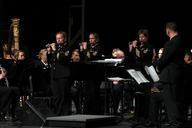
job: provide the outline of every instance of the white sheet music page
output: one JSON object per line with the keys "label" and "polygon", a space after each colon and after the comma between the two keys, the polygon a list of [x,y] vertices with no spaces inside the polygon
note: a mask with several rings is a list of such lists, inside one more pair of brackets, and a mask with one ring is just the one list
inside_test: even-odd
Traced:
{"label": "white sheet music page", "polygon": [[119,77],[109,77],[108,80],[113,81],[127,81],[132,79],[127,79]]}
{"label": "white sheet music page", "polygon": [[106,63],[107,62],[120,63],[121,63],[123,59],[118,59],[108,58],[110,59],[105,59]]}
{"label": "white sheet music page", "polygon": [[149,66],[151,67],[145,66],[145,71],[146,69],[147,74],[149,74],[153,81],[154,82],[155,82],[159,81],[159,77],[153,65]]}
{"label": "white sheet music page", "polygon": [[126,71],[135,79],[138,84],[144,83],[148,83],[150,81],[148,80],[147,80],[141,72],[142,71],[137,71],[133,69],[130,69]]}
{"label": "white sheet music page", "polygon": [[120,81],[125,80],[123,78],[119,77],[109,77],[108,80],[115,81]]}

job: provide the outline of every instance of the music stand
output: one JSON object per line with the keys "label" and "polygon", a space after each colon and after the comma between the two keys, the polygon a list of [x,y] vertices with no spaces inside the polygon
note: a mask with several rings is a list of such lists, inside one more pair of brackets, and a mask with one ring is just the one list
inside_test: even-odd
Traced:
{"label": "music stand", "polygon": [[108,107],[107,104],[108,106],[107,102],[107,98],[108,94],[107,89],[110,88],[107,84],[108,79],[108,75],[107,68],[111,67],[115,67],[123,61],[123,59],[116,59],[108,58],[110,59],[98,60],[91,61],[88,63],[95,64],[100,64],[104,66],[105,70],[104,71],[104,75],[105,89],[105,94],[104,105],[105,103],[104,108],[104,114],[108,114],[108,112],[109,112],[107,108]]}
{"label": "music stand", "polygon": [[125,94],[124,87],[125,82],[130,81],[132,81],[132,79],[127,79],[119,77],[109,77],[108,80],[114,82],[114,81],[119,82],[123,82],[122,86],[121,84],[122,88],[122,92],[121,103],[121,112],[120,110],[121,114],[122,118],[123,117],[124,109],[124,102],[125,98],[124,100],[125,95],[123,94]]}

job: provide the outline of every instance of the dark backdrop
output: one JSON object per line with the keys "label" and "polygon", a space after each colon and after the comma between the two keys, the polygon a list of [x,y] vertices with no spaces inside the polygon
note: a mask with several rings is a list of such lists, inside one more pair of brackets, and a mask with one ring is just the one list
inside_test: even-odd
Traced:
{"label": "dark backdrop", "polygon": [[[150,1],[136,0],[132,1],[118,0],[114,1],[102,0],[86,0],[85,9],[85,40],[89,39],[88,38],[88,33],[93,31],[98,32],[105,47],[106,53],[110,54],[112,48],[118,47],[126,51],[128,42],[136,38],[138,29],[142,28],[146,28],[150,30],[150,39],[154,46],[158,48],[163,46],[163,45],[167,39],[164,28],[166,22],[171,21],[175,21],[179,25],[181,32],[188,47],[191,47],[191,32],[192,24],[191,16],[192,8],[190,8],[190,4],[183,1],[182,2],[170,1],[164,1],[160,0],[152,2]],[[68,32],[69,16],[69,7],[73,5],[77,5],[82,2],[79,0],[52,0],[48,1],[32,0],[23,1],[19,0],[1,0],[0,7],[0,43],[8,41],[9,28],[11,21],[11,17],[19,17],[21,20],[21,41],[22,45],[27,47],[29,51],[30,55],[36,54],[39,50],[45,46],[45,44],[54,41],[54,36],[56,31],[63,30]],[[76,17],[78,17],[80,13],[75,13]],[[81,22],[76,20],[76,23]],[[80,42],[74,42],[77,44]]]}

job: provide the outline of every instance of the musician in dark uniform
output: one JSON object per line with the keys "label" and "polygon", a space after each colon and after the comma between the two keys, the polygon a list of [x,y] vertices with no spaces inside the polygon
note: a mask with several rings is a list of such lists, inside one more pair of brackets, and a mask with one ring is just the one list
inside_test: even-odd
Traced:
{"label": "musician in dark uniform", "polygon": [[55,104],[55,111],[56,115],[68,115],[70,112],[70,69],[69,65],[70,59],[70,50],[67,41],[67,37],[66,33],[61,31],[56,33],[56,43],[53,43],[48,46],[48,59],[51,65],[51,83],[53,95],[55,99],[54,102],[55,100],[54,106]]}
{"label": "musician in dark uniform", "polygon": [[181,113],[181,117],[183,121],[187,121],[188,117],[189,106],[190,107],[192,103],[192,94],[191,96],[192,88],[192,83],[191,79],[192,73],[192,54],[189,50],[185,53],[184,60],[184,68],[182,74],[182,86],[180,86],[178,90],[179,90],[179,93],[180,91],[178,98],[179,96],[179,101],[181,101],[181,108],[180,106]]}
{"label": "musician in dark uniform", "polygon": [[[100,88],[101,80],[98,80],[100,73],[99,75],[99,71],[102,70],[98,67],[94,67],[96,68],[91,68],[94,74],[90,74],[90,76],[94,76],[89,78],[91,79],[85,81],[85,104],[84,113],[87,114],[101,114],[101,104],[99,99],[100,95]],[[89,34],[89,44],[86,43],[88,42],[82,42],[81,47],[80,45],[80,49],[82,56],[82,61],[86,62],[89,61],[95,60],[102,59],[103,52],[103,48],[101,45],[99,37],[100,36],[96,33],[94,32]],[[96,73],[99,76],[95,76]],[[96,78],[93,78],[94,77]]]}
{"label": "musician in dark uniform", "polygon": [[[129,49],[128,56],[135,64],[133,68],[142,72],[143,75],[147,78],[148,78],[148,75],[146,75],[146,71],[144,70],[144,66],[148,65],[148,66],[152,65],[152,63],[155,59],[156,54],[154,49],[149,39],[149,33],[148,29],[140,29],[138,32],[138,40],[136,40],[129,42]],[[134,115],[136,120],[140,122],[139,123],[144,121],[148,116],[149,101],[150,93],[149,95],[150,89],[150,83],[146,83],[146,84],[142,86],[136,87],[134,88],[137,90],[135,94],[135,100],[136,104],[135,107],[135,111]]]}
{"label": "musician in dark uniform", "polygon": [[33,68],[32,75],[33,92],[33,96],[49,96],[51,95],[50,82],[51,82],[50,79],[51,79],[50,76],[50,69],[51,67],[49,63],[48,64],[47,55],[47,49],[41,49],[38,55],[38,60],[35,61],[34,70]]}
{"label": "musician in dark uniform", "polygon": [[129,42],[129,56],[133,58],[133,60],[135,60],[137,64],[142,65],[150,65],[155,58],[156,54],[155,55],[155,50],[151,44],[149,42],[149,33],[147,29],[140,29],[138,32],[139,39],[138,41],[136,40]]}
{"label": "musician in dark uniform", "polygon": [[5,81],[6,77],[6,73],[5,68],[4,70],[1,66],[0,71],[0,110],[1,108],[0,113],[0,120],[6,119],[5,118],[5,116],[9,109],[11,101],[10,103],[9,100],[10,102],[11,91],[7,86]]}
{"label": "musician in dark uniform", "polygon": [[3,43],[2,49],[3,53],[3,57],[1,58],[0,59],[0,63],[2,67],[3,67],[8,71],[9,71],[12,65],[14,60],[13,59],[12,53],[10,49],[10,45],[6,43],[4,45]]}
{"label": "musician in dark uniform", "polygon": [[183,85],[179,85],[180,81],[181,73],[183,64],[184,50],[184,49],[181,38],[180,37],[177,29],[177,25],[173,22],[170,22],[166,24],[166,33],[169,38],[169,41],[166,42],[164,46],[164,50],[161,58],[153,64],[155,65],[160,72],[160,82],[162,83],[163,87],[163,98],[167,112],[170,127],[174,127],[175,128],[179,127],[179,119],[180,117],[178,107],[178,99],[177,88]]}
{"label": "musician in dark uniform", "polygon": [[17,119],[16,115],[15,114],[19,99],[19,89],[17,87],[13,87],[9,85],[9,82],[7,78],[7,71],[4,69],[6,68],[0,67],[0,120],[5,120],[5,116],[7,116],[7,113],[12,112],[10,113],[11,119],[12,121],[16,121]]}
{"label": "musician in dark uniform", "polygon": [[[162,105],[163,101],[163,94],[162,94],[163,92],[162,83],[158,82],[155,82],[152,86],[150,90],[151,90],[150,100],[149,111],[149,120],[145,125],[148,127],[153,127],[157,126],[157,128],[160,124],[158,119],[159,113],[159,109],[162,107],[163,103]],[[160,48],[158,52],[158,56],[157,60],[160,59],[163,53],[163,48]]]}
{"label": "musician in dark uniform", "polygon": [[[125,86],[124,82],[120,81],[112,81],[113,84],[112,85],[111,93],[112,99],[112,103],[113,113],[114,115],[118,115],[119,114],[118,111],[119,105],[121,108],[121,114],[122,114],[126,111],[128,111],[131,107],[131,102],[133,99],[131,97],[128,86]],[[121,49],[117,48],[114,48],[112,51],[112,57],[115,59],[123,59],[125,58],[125,54],[124,53]],[[118,76],[122,74],[120,74],[117,72],[113,72],[115,76],[116,75]],[[121,107],[119,104],[121,102]],[[123,102],[124,101],[123,105],[122,103],[122,100]],[[122,91],[125,91],[125,94],[124,92]],[[122,94],[124,93],[124,95]],[[123,100],[121,99],[123,98]],[[122,107],[123,106],[123,109]]]}
{"label": "musician in dark uniform", "polygon": [[20,94],[21,96],[28,95],[28,91],[27,89],[28,85],[27,87],[29,81],[28,80],[28,74],[27,72],[29,68],[31,65],[27,63],[26,58],[24,51],[20,50],[16,50],[16,48],[13,52],[13,58],[14,62],[10,68],[10,70],[6,73],[8,73],[7,75],[9,80],[10,86],[17,87],[19,88],[20,92]]}
{"label": "musician in dark uniform", "polygon": [[85,42],[82,42],[80,46],[80,50],[83,55],[82,57],[84,58],[81,58],[85,61],[96,60],[102,59],[103,52],[103,48],[101,42],[100,44],[100,39],[98,34],[94,32],[92,33],[90,33],[89,36],[89,43]]}
{"label": "musician in dark uniform", "polygon": [[[82,92],[82,81],[76,80],[74,80],[72,85],[71,88],[71,97],[74,102],[76,110],[76,113],[79,114],[81,113],[81,109],[82,103],[81,105],[82,101],[81,103],[82,96],[81,98],[82,94],[81,96]],[[79,64],[81,59],[80,57],[80,53],[79,49],[74,49],[72,52],[71,58],[71,62],[74,64],[75,62],[75,64]]]}

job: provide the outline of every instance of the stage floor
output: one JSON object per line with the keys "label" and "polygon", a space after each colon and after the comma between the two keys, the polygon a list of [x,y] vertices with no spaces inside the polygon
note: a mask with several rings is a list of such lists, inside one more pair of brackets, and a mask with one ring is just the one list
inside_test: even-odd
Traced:
{"label": "stage floor", "polygon": [[[106,126],[94,127],[97,128],[132,128],[133,123],[134,123],[136,122],[132,120],[133,114],[124,114],[123,118],[120,118],[119,122],[118,123],[114,125]],[[22,125],[22,123],[18,121],[14,122],[8,121],[0,121],[0,128],[40,128],[40,126],[28,126]],[[189,121],[182,126],[181,128],[192,128],[192,120],[190,121]],[[148,128],[142,125],[138,125],[135,127],[133,128]],[[42,127],[45,128],[69,128],[67,127]],[[170,127],[161,126],[161,128],[168,128]],[[155,128],[154,126],[153,128]]]}
{"label": "stage floor", "polygon": [[[119,121],[116,121],[118,122],[114,125],[106,126],[101,126],[98,128],[131,128],[130,125],[131,127],[131,122],[129,121],[127,121],[133,117],[133,114],[125,114],[124,113],[123,118],[120,118],[119,116]],[[0,128],[40,128],[40,126],[29,126],[21,125],[23,124],[19,121],[14,122],[8,121],[0,121]],[[45,128],[61,128],[59,127],[42,127]],[[64,128],[68,128],[66,127],[61,127]]]}
{"label": "stage floor", "polygon": [[[0,128],[41,128],[38,126],[23,126],[19,124],[16,122],[8,122],[10,121],[2,122],[1,120],[0,124]],[[133,128],[131,127],[132,123],[128,121],[122,121],[116,125],[112,126],[97,127],[100,128]],[[183,127],[180,128],[192,128],[192,122],[190,122],[186,123]],[[134,128],[147,128],[147,127],[140,125],[139,125]],[[45,128],[62,128],[60,127],[42,127]],[[170,128],[168,127],[162,126],[161,128]],[[66,127],[61,127],[64,128],[68,128]]]}
{"label": "stage floor", "polygon": [[[0,122],[0,128],[39,128],[39,126],[23,126],[18,123],[19,122],[13,122],[7,121],[5,122]],[[109,126],[99,127],[100,128],[131,128],[131,123],[123,121],[118,124],[113,126]],[[42,127],[45,128],[60,128],[58,127]],[[139,127],[142,128],[146,128],[144,127]]]}

